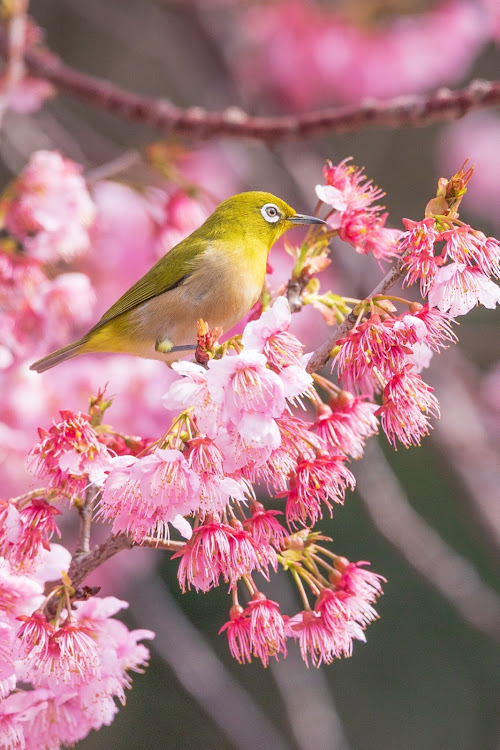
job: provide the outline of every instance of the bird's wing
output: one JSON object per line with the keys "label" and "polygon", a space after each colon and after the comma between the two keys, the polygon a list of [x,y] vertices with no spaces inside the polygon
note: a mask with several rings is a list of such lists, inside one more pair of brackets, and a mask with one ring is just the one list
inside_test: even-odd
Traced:
{"label": "bird's wing", "polygon": [[173,248],[154,265],[151,269],[128,290],[108,309],[97,323],[89,332],[90,333],[98,329],[106,323],[122,314],[127,312],[141,304],[179,285],[197,268],[202,260],[203,253],[207,243],[191,235]]}

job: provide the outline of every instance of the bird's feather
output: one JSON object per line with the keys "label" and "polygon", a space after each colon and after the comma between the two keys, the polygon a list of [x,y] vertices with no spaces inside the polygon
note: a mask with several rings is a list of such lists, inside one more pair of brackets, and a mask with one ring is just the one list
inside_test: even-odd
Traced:
{"label": "bird's feather", "polygon": [[156,264],[109,308],[88,333],[96,331],[111,320],[155,297],[178,286],[202,263],[202,256],[207,246],[202,240],[195,237],[195,232],[190,237],[180,243],[159,260]]}

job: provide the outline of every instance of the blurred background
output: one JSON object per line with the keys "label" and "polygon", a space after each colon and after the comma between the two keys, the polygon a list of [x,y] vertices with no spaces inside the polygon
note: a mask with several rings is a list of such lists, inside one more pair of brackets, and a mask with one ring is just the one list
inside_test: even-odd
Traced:
{"label": "blurred background", "polygon": [[[460,321],[459,345],[435,358],[425,380],[435,387],[443,415],[421,448],[394,452],[383,438],[370,443],[364,458],[352,465],[359,487],[320,529],[333,537],[335,550],[354,560],[365,559],[388,580],[378,608],[381,618],[367,630],[367,644],[357,643],[353,656],[317,670],[307,670],[295,653],[264,670],[259,663],[241,667],[230,658],[225,639],[217,635],[229,607],[226,591],[181,595],[169,554],[135,550],[118,555],[89,582],[102,584],[102,593],[129,599],[128,624],[155,630],[150,668],[136,677],[126,705],[113,724],[81,742],[80,748],[227,750],[266,748],[274,750],[492,750],[500,747],[498,671],[499,601],[495,592],[500,531],[500,329],[496,312],[479,308]],[[237,106],[252,114],[277,114],[462,86],[474,78],[500,78],[500,13],[497,0],[434,2],[423,0],[296,0],[284,2],[249,0],[32,0],[29,10],[50,48],[71,66],[135,92],[215,111]],[[32,113],[19,105],[5,113],[0,148],[1,186],[14,179],[36,149],[55,149],[83,165],[98,212],[88,256],[70,266],[89,275],[98,299],[74,327],[95,319],[168,248],[193,230],[221,199],[241,190],[261,189],[276,193],[301,212],[312,213],[325,159],[338,162],[349,155],[387,194],[388,225],[400,228],[402,216],[419,220],[440,176],[452,176],[468,157],[477,166],[460,217],[490,235],[500,231],[500,114],[497,109],[472,113],[458,121],[417,129],[367,130],[268,146],[244,139],[167,140],[146,125],[131,124],[67,95],[57,94]],[[25,461],[39,425],[48,426],[59,408],[86,410],[88,396],[106,383],[116,398],[108,419],[129,434],[155,435],[166,417],[158,402],[169,378],[162,364],[109,356],[83,358],[41,376],[29,372],[26,364],[49,351],[44,341],[37,351],[26,352],[0,374],[0,456],[5,497],[31,487]],[[382,276],[376,262],[339,243],[332,249],[332,267],[321,278],[322,288],[350,296],[365,295]],[[328,335],[328,326],[317,310],[305,309],[293,323],[310,351]],[[279,248],[271,254],[271,288],[287,280],[293,261]],[[280,576],[268,586],[269,595],[293,611],[295,593]],[[64,330],[58,346],[70,339]]]}

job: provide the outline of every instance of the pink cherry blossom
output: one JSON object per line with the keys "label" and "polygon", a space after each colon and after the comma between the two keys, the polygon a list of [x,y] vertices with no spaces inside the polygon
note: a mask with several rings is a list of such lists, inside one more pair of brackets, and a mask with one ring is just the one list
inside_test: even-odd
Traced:
{"label": "pink cherry blossom", "polygon": [[318,416],[315,426],[319,438],[331,449],[340,451],[355,458],[360,458],[363,454],[365,440],[378,432],[378,421],[374,415],[377,405],[368,401],[366,396],[354,396],[346,391],[342,391],[337,398],[331,398],[328,405],[322,404],[318,409]]}
{"label": "pink cherry blossom", "polygon": [[245,611],[250,620],[249,636],[253,655],[261,659],[264,666],[268,666],[270,657],[274,656],[277,660],[280,653],[287,657],[285,630],[285,623],[277,603],[267,598],[258,591],[252,598]]}
{"label": "pink cherry blossom", "polygon": [[408,353],[404,342],[394,333],[392,325],[381,321],[379,315],[372,315],[369,321],[363,323],[350,332],[346,338],[339,340],[340,350],[335,359],[339,374],[339,382],[345,390],[370,396],[380,390],[380,382],[374,374],[374,370],[384,376],[390,377],[392,373],[400,370],[407,362]]}
{"label": "pink cherry blossom", "polygon": [[411,364],[403,370],[393,375],[388,381],[383,392],[382,405],[375,414],[381,416],[381,426],[392,444],[396,449],[398,440],[406,447],[413,445],[419,445],[422,437],[428,434],[430,429],[429,417],[433,415],[439,417],[439,404],[430,387],[421,379],[419,375],[411,371]]}
{"label": "pink cherry blossom", "polygon": [[476,264],[480,271],[487,276],[500,277],[500,243],[495,238],[487,237],[481,232],[473,230],[467,225],[450,228],[441,234],[445,244],[444,252],[446,258],[450,258],[456,263],[468,266]]}
{"label": "pink cherry blossom", "polygon": [[291,321],[291,314],[287,299],[281,295],[275,301],[271,308],[264,312],[257,320],[248,322],[243,333],[242,342],[245,349],[252,349],[265,355],[268,363],[280,370],[289,365],[300,365],[300,360],[304,347],[296,337],[288,331]]}
{"label": "pink cherry blossom", "polygon": [[250,573],[254,568],[260,568],[260,563],[258,555],[258,547],[250,535],[241,528],[233,528],[229,525],[208,519],[205,523],[194,529],[192,537],[185,545],[183,549],[173,557],[181,557],[178,574],[179,583],[183,590],[192,586],[197,590],[206,591],[218,584],[220,576],[233,586],[242,575]]}
{"label": "pink cherry blossom", "polygon": [[156,243],[158,257],[160,257],[194,231],[207,219],[211,212],[201,200],[190,196],[183,190],[179,189],[166,198],[163,208],[164,214],[160,222]]}
{"label": "pink cherry blossom", "polygon": [[347,486],[354,490],[355,482],[354,477],[344,463],[345,457],[322,454],[313,459],[305,459],[298,464],[295,475],[290,478],[290,489],[286,505],[286,514],[287,522],[293,524],[298,521],[305,524],[309,518],[313,526],[322,515],[321,504],[325,504],[331,515],[332,509],[331,500],[338,503],[343,503]]}
{"label": "pink cherry blossom", "polygon": [[251,661],[250,620],[249,614],[245,614],[243,609],[240,605],[236,605],[231,608],[229,621],[224,624],[219,631],[219,634],[226,632],[231,655],[241,664],[250,663]]}
{"label": "pink cherry blossom", "polygon": [[399,248],[402,253],[406,253],[403,265],[407,272],[403,284],[410,285],[420,279],[420,288],[422,296],[426,296],[442,263],[441,257],[434,252],[435,244],[441,240],[441,235],[435,228],[435,220],[431,217],[417,222],[407,219],[402,219],[407,231],[400,237]]}
{"label": "pink cherry blossom", "polygon": [[284,388],[281,380],[278,375],[266,367],[267,360],[264,354],[251,350],[245,350],[236,356],[226,356],[221,359],[209,361],[207,378],[208,388],[213,400],[220,405],[222,420],[230,420],[237,426],[245,414],[251,413],[271,417],[276,417],[282,414],[285,408]]}
{"label": "pink cherry blossom", "polygon": [[343,644],[339,644],[337,636],[325,621],[324,617],[319,612],[308,610],[300,613],[291,619],[289,624],[294,636],[298,639],[302,658],[307,666],[309,666],[309,657],[313,666],[318,667],[323,663],[330,664],[343,653]]}
{"label": "pink cherry blossom", "polygon": [[447,312],[452,318],[465,314],[479,303],[490,309],[495,308],[500,302],[500,288],[481,272],[479,268],[453,262],[441,268],[437,273],[428,297],[430,307],[436,307],[443,312]]}
{"label": "pink cherry blossom", "polygon": [[0,543],[0,547],[4,556],[9,559],[10,563],[18,568],[27,572],[31,571],[35,565],[41,547],[49,548],[48,542],[55,533],[60,537],[61,533],[54,519],[55,515],[60,515],[60,511],[41,498],[35,498],[18,510],[13,503],[9,503],[2,513],[0,510],[0,522],[5,524],[5,534],[4,541]]}
{"label": "pink cherry blossom", "polygon": [[158,450],[143,458],[128,456],[117,457],[111,460],[112,467],[104,483],[101,501],[97,515],[105,519],[113,519],[113,533],[125,531],[133,536],[139,542],[149,533],[154,533],[163,538],[168,538],[168,524],[176,525],[179,517],[187,514],[198,508],[200,503],[199,494],[200,481],[198,475],[190,468],[186,459],[179,450]]}
{"label": "pink cherry blossom", "polygon": [[49,431],[39,428],[41,441],[31,450],[31,469],[35,476],[48,479],[50,487],[71,497],[84,491],[89,482],[101,485],[110,466],[111,455],[107,449],[99,440],[88,415],[67,410],[59,412],[63,420],[51,427]]}
{"label": "pink cherry blossom", "polygon": [[369,562],[361,561],[354,563],[349,562],[346,558],[339,557],[334,565],[339,574],[335,581],[335,586],[341,601],[347,608],[351,616],[362,628],[378,617],[372,605],[382,593],[382,583],[386,580],[381,576],[365,569]]}
{"label": "pink cherry blossom", "polygon": [[244,528],[251,534],[260,549],[267,545],[271,546],[277,550],[280,550],[281,544],[287,533],[285,529],[279,522],[276,516],[282,515],[281,511],[271,509],[267,509],[260,503],[252,503],[252,514],[244,523]]}
{"label": "pink cherry blossom", "polygon": [[62,157],[58,152],[38,151],[33,154],[29,163],[14,185],[13,198],[8,202],[5,220],[7,228],[16,238],[20,240],[29,256],[44,262],[70,261],[88,252],[90,245],[88,231],[95,218],[95,208],[81,173],[81,168],[76,163]]}

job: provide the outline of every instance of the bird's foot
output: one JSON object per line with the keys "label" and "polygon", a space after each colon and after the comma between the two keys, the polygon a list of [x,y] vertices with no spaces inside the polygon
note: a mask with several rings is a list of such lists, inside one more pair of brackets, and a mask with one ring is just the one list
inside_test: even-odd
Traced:
{"label": "bird's foot", "polygon": [[155,350],[160,353],[167,354],[172,352],[185,351],[194,351],[196,348],[196,344],[188,345],[173,346],[172,342],[167,339],[161,341],[157,341],[155,345]]}

